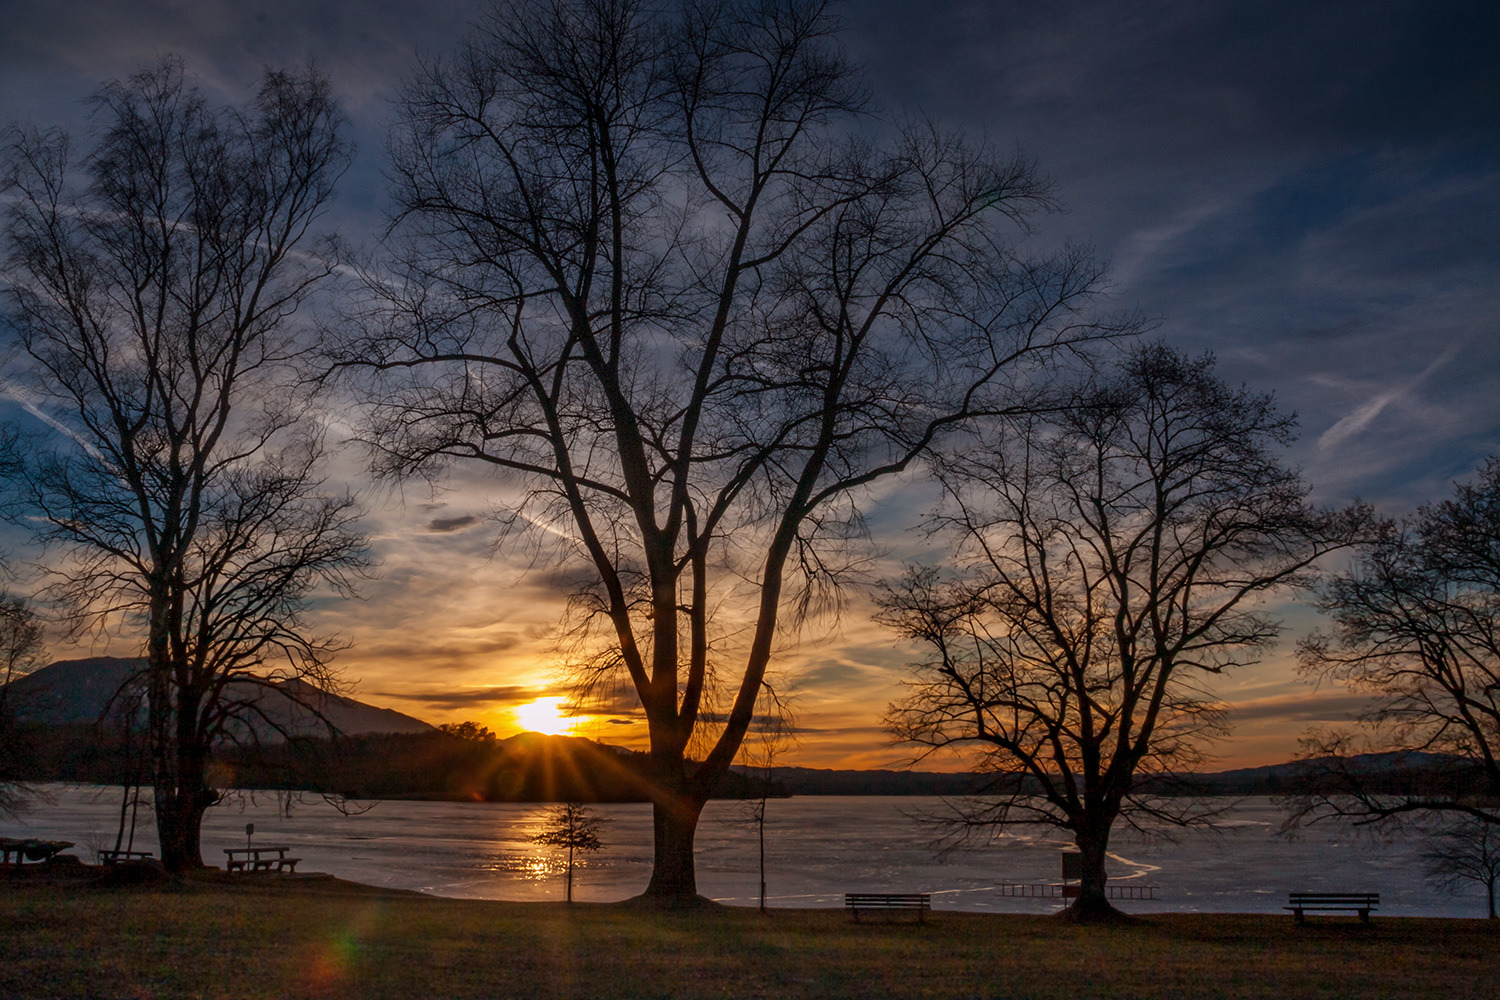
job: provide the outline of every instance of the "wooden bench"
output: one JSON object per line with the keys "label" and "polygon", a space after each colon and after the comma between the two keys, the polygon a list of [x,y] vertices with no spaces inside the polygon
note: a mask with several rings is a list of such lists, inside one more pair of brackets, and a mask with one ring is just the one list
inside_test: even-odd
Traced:
{"label": "wooden bench", "polygon": [[860,911],[915,912],[919,922],[924,922],[926,914],[930,911],[930,895],[926,893],[850,893],[845,895],[845,905],[852,918],[858,923]]}
{"label": "wooden bench", "polygon": [[153,857],[153,852],[147,851],[121,850],[109,850],[101,849],[97,852],[100,863],[111,867],[122,862],[143,861]]}
{"label": "wooden bench", "polygon": [[1362,922],[1368,923],[1371,912],[1379,906],[1379,893],[1344,893],[1290,892],[1287,908],[1293,912],[1295,922],[1299,925],[1305,923],[1305,911],[1357,912]]}
{"label": "wooden bench", "polygon": [[226,867],[228,871],[282,871],[293,873],[301,858],[286,858],[287,847],[282,847],[224,849],[224,853],[228,856]]}

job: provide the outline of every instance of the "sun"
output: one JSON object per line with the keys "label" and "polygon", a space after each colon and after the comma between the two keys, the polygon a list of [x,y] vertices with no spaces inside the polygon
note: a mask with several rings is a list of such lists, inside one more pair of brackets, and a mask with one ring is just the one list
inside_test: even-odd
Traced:
{"label": "sun", "polygon": [[546,697],[518,706],[513,710],[517,723],[523,730],[558,736],[574,728],[575,720],[563,714],[560,707],[563,701],[561,697]]}

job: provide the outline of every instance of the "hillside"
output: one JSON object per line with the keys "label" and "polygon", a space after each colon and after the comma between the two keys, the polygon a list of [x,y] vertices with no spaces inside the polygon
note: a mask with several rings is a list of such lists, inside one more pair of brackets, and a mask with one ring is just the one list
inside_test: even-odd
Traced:
{"label": "hillside", "polygon": [[[13,681],[6,697],[19,723],[45,726],[90,725],[101,718],[118,692],[137,690],[145,661],[140,658],[97,657],[56,662]],[[259,725],[257,735],[262,739],[277,739],[278,731],[293,736],[310,736],[327,732],[330,724],[339,735],[432,732],[433,726],[409,715],[320,690],[303,681],[294,679],[280,682],[275,690],[252,684],[230,685],[229,698],[252,704],[276,725]]]}

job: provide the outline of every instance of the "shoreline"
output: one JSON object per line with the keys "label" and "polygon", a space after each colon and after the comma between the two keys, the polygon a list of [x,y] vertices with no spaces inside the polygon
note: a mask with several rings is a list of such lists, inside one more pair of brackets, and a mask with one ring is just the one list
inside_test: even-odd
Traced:
{"label": "shoreline", "polygon": [[[489,905],[524,908],[557,907],[579,909],[622,908],[641,911],[690,909],[694,907],[657,907],[637,895],[615,900],[581,900],[570,903],[557,900],[446,896],[417,889],[386,886],[352,880],[324,872],[231,871],[210,866],[175,875],[162,871],[158,865],[133,862],[117,865],[114,871],[132,873],[111,879],[109,866],[66,861],[0,865],[0,892],[9,887],[70,888],[129,891],[269,892],[316,893],[429,900],[462,905]],[[1149,912],[1132,912],[1126,905],[1119,909],[1132,921],[1149,921],[1159,918],[1246,919],[1265,920],[1292,916],[1285,906],[1273,912],[1226,910],[1219,911],[1156,909]],[[742,905],[699,895],[701,908],[766,915],[846,913],[844,906],[770,906],[763,912],[754,903]],[[944,908],[935,901],[929,913],[973,919],[1052,920],[1060,915],[1062,907],[1051,913],[984,911]],[[1377,910],[1371,920],[1414,922],[1448,922],[1492,926],[1500,939],[1500,920],[1491,921],[1484,917],[1422,914],[1383,914]],[[1337,924],[1340,918],[1310,916],[1309,921]]]}
{"label": "shoreline", "polygon": [[936,910],[920,925],[909,918],[854,923],[842,910],[701,906],[678,910],[632,904],[463,900],[381,888],[319,874],[198,872],[180,879],[129,885],[101,885],[94,866],[70,865],[71,875],[34,873],[38,864],[0,878],[0,997],[96,996],[266,998],[291,996],[383,1000],[414,996],[571,998],[576,997],[893,997],[1174,998],[1455,997],[1500,995],[1500,971],[1492,960],[1500,926],[1482,919],[1434,917],[1315,918],[1298,928],[1290,915],[1167,913],[1143,915],[1123,924],[1080,927],[1052,916]]}
{"label": "shoreline", "polygon": [[[346,817],[319,802],[293,803],[289,816],[272,796],[245,797],[211,811],[203,827],[204,861],[223,866],[222,848],[245,848],[245,824],[256,823],[255,846],[287,846],[289,856],[302,857],[298,872],[317,871],[367,885],[415,890],[445,898],[560,899],[563,893],[562,858],[530,841],[544,810],[522,804],[387,802],[369,813]],[[842,908],[844,892],[930,892],[936,907],[970,912],[1050,914],[1063,901],[1002,896],[1001,885],[1056,883],[1060,837],[1013,835],[941,860],[926,846],[909,813],[938,807],[940,800],[800,797],[772,806],[767,821],[767,879],[773,908]],[[1456,894],[1436,891],[1422,876],[1415,842],[1376,843],[1317,835],[1289,843],[1274,836],[1275,811],[1264,802],[1238,805],[1222,835],[1173,841],[1122,837],[1111,847],[1122,860],[1110,861],[1110,875],[1120,885],[1155,887],[1156,900],[1120,903],[1128,912],[1279,912],[1290,890],[1379,891],[1387,913],[1465,918],[1484,914],[1482,895],[1465,886]],[[574,887],[579,899],[616,902],[644,891],[653,857],[650,808],[615,806],[597,809],[608,821],[605,850],[586,859]],[[698,891],[733,906],[755,906],[758,884],[755,832],[732,804],[714,803],[706,810],[699,832]],[[91,788],[56,788],[52,801],[17,824],[0,824],[0,833],[77,843],[70,851],[93,863],[95,846],[111,846],[118,814],[119,796]],[[134,847],[156,850],[154,830],[144,812]]]}

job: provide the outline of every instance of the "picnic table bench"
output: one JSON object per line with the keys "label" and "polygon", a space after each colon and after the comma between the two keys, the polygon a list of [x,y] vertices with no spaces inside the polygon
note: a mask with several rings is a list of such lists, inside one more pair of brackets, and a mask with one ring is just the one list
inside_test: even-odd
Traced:
{"label": "picnic table bench", "polygon": [[925,922],[925,916],[930,910],[930,893],[850,893],[845,895],[845,905],[853,919],[858,923],[861,910],[870,911],[915,912],[919,922]]}
{"label": "picnic table bench", "polygon": [[106,866],[113,866],[121,862],[143,861],[153,857],[153,852],[147,851],[121,850],[111,850],[101,849],[97,852],[99,861]]}
{"label": "picnic table bench", "polygon": [[1379,906],[1379,893],[1370,893],[1290,892],[1288,905],[1284,908],[1293,912],[1295,922],[1299,925],[1305,923],[1305,911],[1334,911],[1357,912],[1362,922],[1368,923],[1371,912]]}
{"label": "picnic table bench", "polygon": [[0,838],[0,863],[9,863],[11,854],[15,854],[15,865],[21,865],[25,860],[44,862],[49,861],[62,851],[74,846],[74,842],[40,840],[29,838]]}
{"label": "picnic table bench", "polygon": [[228,856],[226,867],[228,871],[283,871],[294,873],[295,867],[302,859],[285,857],[289,847],[280,847],[224,849],[224,853]]}

